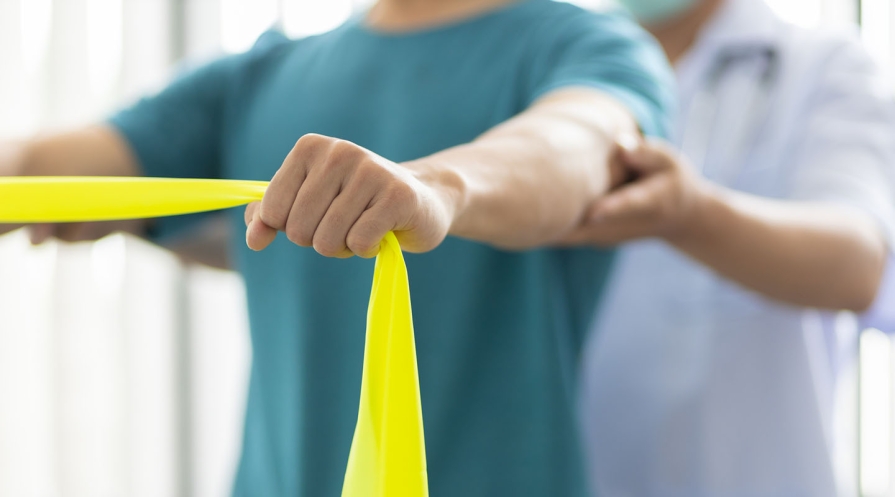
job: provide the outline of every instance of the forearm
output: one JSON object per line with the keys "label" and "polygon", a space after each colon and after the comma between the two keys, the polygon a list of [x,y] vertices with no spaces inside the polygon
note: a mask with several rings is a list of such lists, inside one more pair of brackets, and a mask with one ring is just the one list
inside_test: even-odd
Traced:
{"label": "forearm", "polygon": [[[105,126],[95,126],[66,133],[51,135],[17,143],[0,143],[0,176],[134,176],[140,174],[139,166],[123,138],[114,130]],[[141,235],[145,230],[146,220],[129,220],[97,223],[71,223],[33,226],[31,230],[32,241],[38,243],[54,236],[67,241],[76,241],[97,239],[116,231],[125,231]],[[19,227],[15,225],[0,225],[0,235]]]}
{"label": "forearm", "polygon": [[[522,249],[553,242],[576,226],[590,203],[608,190],[612,179],[610,165],[615,143],[621,134],[637,134],[636,124],[626,109],[611,98],[591,90],[575,89],[561,92],[522,115],[495,128],[469,144],[453,148],[409,164],[426,181],[446,185],[457,207],[450,234],[512,249]],[[582,95],[588,105],[581,105]]]}
{"label": "forearm", "polygon": [[40,137],[24,142],[9,145],[9,160],[6,164],[0,163],[0,174],[40,176],[140,176],[140,169],[127,144],[117,132],[105,125],[98,125],[69,132]]}
{"label": "forearm", "polygon": [[761,198],[714,187],[708,187],[707,192],[693,213],[694,217],[681,232],[668,238],[674,246],[710,267],[722,275],[771,298],[802,306],[839,309],[862,310],[872,304],[884,267],[887,248],[880,230],[869,216],[843,206],[789,202]]}

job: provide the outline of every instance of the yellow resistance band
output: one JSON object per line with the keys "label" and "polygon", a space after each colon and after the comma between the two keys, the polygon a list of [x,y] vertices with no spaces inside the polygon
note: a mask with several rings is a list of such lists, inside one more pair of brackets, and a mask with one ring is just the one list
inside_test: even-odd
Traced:
{"label": "yellow resistance band", "polygon": [[[342,491],[342,497],[428,497],[423,425],[407,272],[399,243],[392,232],[383,239],[376,261],[369,308],[359,412]],[[0,178],[0,223],[45,223],[112,220],[166,216],[229,208],[262,199],[267,186],[267,182],[187,179],[29,177],[25,178]]]}
{"label": "yellow resistance band", "polygon": [[389,232],[383,240],[376,261],[367,321],[367,330],[359,413],[341,497],[427,497],[428,493],[424,438],[408,281],[406,269],[401,250],[394,234]]}
{"label": "yellow resistance band", "polygon": [[268,183],[255,181],[187,179],[80,177],[18,177],[14,178],[0,178],[0,223],[37,223],[116,220],[160,217],[223,209],[238,206],[262,199]]}

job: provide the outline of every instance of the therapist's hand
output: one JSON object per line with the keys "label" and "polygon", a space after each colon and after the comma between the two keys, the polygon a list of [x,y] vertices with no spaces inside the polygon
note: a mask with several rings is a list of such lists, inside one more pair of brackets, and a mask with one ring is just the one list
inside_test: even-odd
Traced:
{"label": "therapist's hand", "polygon": [[378,252],[380,242],[388,231],[394,231],[403,249],[412,252],[425,252],[438,246],[447,235],[457,209],[455,198],[448,189],[440,186],[438,172],[417,161],[413,167],[392,162],[350,142],[310,133],[300,138],[272,180],[262,201],[251,204],[246,208],[247,244],[253,250],[264,250],[281,231],[298,246],[310,247],[327,257],[374,257]]}
{"label": "therapist's hand", "polygon": [[710,191],[708,183],[692,171],[688,163],[668,145],[659,141],[628,141],[619,144],[619,160],[635,179],[629,183],[617,188],[594,202],[581,225],[562,241],[567,244],[592,244],[602,246],[609,246],[636,239],[654,237],[672,240],[686,235],[688,226],[695,222],[696,215]]}

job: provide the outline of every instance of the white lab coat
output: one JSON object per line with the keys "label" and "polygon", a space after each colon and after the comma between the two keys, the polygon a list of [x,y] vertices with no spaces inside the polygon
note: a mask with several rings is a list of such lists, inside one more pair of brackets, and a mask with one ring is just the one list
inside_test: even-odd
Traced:
{"label": "white lab coat", "polygon": [[[836,475],[833,406],[843,359],[853,355],[857,334],[856,320],[845,317],[836,320],[817,312],[775,303],[725,280],[657,240],[629,244],[621,251],[583,361],[581,414],[593,480],[600,496],[749,497],[753,496],[816,497],[847,495],[856,486],[850,474]],[[732,188],[765,197],[838,202],[864,210],[878,220],[888,236],[892,236],[895,154],[895,122],[887,83],[856,39],[795,28],[776,17],[761,0],[728,0],[677,68],[681,113],[671,139],[680,147],[693,98],[703,89],[718,53],[727,48],[746,46],[771,47],[779,56],[781,72],[768,93],[770,102],[754,131],[743,131],[742,122],[753,106],[763,60],[738,64],[726,72],[717,89],[718,111],[701,170],[708,177]],[[746,136],[745,147],[736,145]]]}

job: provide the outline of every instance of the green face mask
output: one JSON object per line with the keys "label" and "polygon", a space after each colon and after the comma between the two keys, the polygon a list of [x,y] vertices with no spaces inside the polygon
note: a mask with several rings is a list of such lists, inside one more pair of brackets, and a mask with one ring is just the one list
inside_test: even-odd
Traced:
{"label": "green face mask", "polygon": [[696,0],[617,0],[620,4],[628,9],[634,16],[639,21],[647,24],[666,20],[685,11],[693,5]]}

